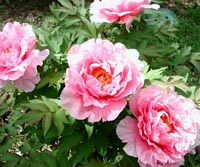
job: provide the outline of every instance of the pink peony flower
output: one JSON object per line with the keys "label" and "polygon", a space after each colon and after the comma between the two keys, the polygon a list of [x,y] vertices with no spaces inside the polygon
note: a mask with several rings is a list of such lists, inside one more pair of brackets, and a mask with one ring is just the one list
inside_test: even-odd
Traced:
{"label": "pink peony flower", "polygon": [[90,39],[90,40],[80,45],[75,45],[69,50],[68,57],[68,61],[69,67],[66,72],[65,87],[61,94],[61,101],[64,108],[68,109],[71,115],[77,119],[82,120],[88,118],[88,122],[106,121],[110,121],[115,119],[124,108],[127,104],[126,97],[128,95],[136,92],[142,87],[144,78],[142,74],[143,70],[143,65],[138,58],[139,54],[137,50],[133,49],[126,49],[124,45],[120,43],[113,44],[107,40],[95,39]]}
{"label": "pink peony flower", "polygon": [[127,117],[120,122],[117,127],[117,134],[122,141],[126,144],[124,148],[125,152],[129,155],[134,157],[138,157],[138,161],[141,167],[177,167],[183,164],[185,155],[190,152],[194,152],[194,148],[199,144],[200,140],[199,136],[200,130],[200,114],[195,105],[193,101],[182,96],[177,95],[173,90],[169,90],[166,92],[157,86],[151,86],[142,90],[136,98],[133,94],[130,103],[130,107],[137,120],[130,117]]}
{"label": "pink peony flower", "polygon": [[94,0],[90,7],[90,13],[92,14],[91,19],[92,21],[96,23],[109,22],[109,23],[118,21],[121,24],[125,24],[128,31],[131,26],[132,22],[134,19],[134,17],[139,15],[143,10],[147,8],[158,9],[159,7],[159,5],[155,4],[150,5],[150,0],[100,0]]}
{"label": "pink peony flower", "polygon": [[4,87],[9,81],[13,81],[13,84],[17,87],[22,88],[26,92],[32,91],[34,88],[36,83],[38,83],[40,79],[36,68],[38,65],[42,65],[43,60],[48,56],[49,52],[47,49],[42,51],[36,50],[34,49],[36,42],[36,38],[33,31],[31,26],[26,23],[22,24],[16,22],[12,23],[7,23],[4,27],[2,32],[0,32],[0,88]]}

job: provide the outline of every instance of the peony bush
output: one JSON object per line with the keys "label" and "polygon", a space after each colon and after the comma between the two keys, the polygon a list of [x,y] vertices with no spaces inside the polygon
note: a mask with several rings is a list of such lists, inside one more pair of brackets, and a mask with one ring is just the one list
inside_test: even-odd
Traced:
{"label": "peony bush", "polygon": [[55,2],[50,5],[51,14],[45,18],[40,26],[17,22],[7,22],[0,33],[0,143],[0,166],[5,167],[33,167],[37,166],[46,167],[128,167],[173,167],[194,166],[200,163],[198,158],[200,141],[200,88],[196,77],[199,73],[198,58],[199,52],[193,52],[190,46],[181,46],[175,38],[177,31],[177,18],[173,11],[164,8],[165,4],[147,0],[108,0],[95,0],[91,2],[75,0],[68,1],[58,0],[59,4]]}

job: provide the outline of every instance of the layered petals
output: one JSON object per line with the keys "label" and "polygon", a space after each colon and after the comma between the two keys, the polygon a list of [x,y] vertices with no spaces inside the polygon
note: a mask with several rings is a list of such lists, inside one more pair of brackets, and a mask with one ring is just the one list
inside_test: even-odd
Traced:
{"label": "layered petals", "polygon": [[92,21],[97,23],[108,22],[118,22],[121,24],[126,24],[127,31],[130,27],[132,22],[134,19],[136,17],[143,11],[147,8],[158,9],[159,7],[159,5],[155,4],[150,5],[150,0],[94,0],[90,7],[90,13],[92,14],[91,19]]}
{"label": "layered petals", "polygon": [[15,86],[21,88],[26,92],[33,91],[35,84],[39,82],[39,76],[36,69],[38,65],[42,65],[42,62],[45,60],[49,53],[50,52],[46,49],[42,51],[36,50],[34,49],[36,42],[36,38],[31,26],[25,23],[21,24],[17,22],[12,23],[7,23],[4,27],[2,32],[0,32],[0,44],[1,42],[0,49],[0,87],[4,86],[11,81],[13,82]]}
{"label": "layered petals", "polygon": [[188,153],[193,153],[196,146],[200,144],[200,140],[199,136],[200,130],[200,111],[196,109],[196,106],[192,100],[178,95],[172,90],[165,91],[158,86],[152,85],[152,86],[142,89],[137,96],[133,95],[130,101],[130,106],[131,110],[136,118],[127,117],[120,122],[117,127],[117,133],[120,139],[126,144],[124,148],[125,152],[129,155],[134,157],[138,157],[138,161],[141,167],[178,167],[184,163],[184,156]]}
{"label": "layered petals", "polygon": [[91,39],[80,45],[75,45],[69,50],[67,59],[68,59],[69,68],[67,69],[65,81],[65,87],[61,94],[61,101],[64,108],[68,109],[72,116],[78,119],[83,119],[88,118],[89,122],[107,121],[111,121],[117,118],[119,114],[125,107],[127,103],[126,98],[129,95],[133,93],[138,92],[143,85],[144,80],[143,75],[143,65],[138,58],[139,54],[137,50],[131,49],[126,49],[124,45],[120,43],[114,44],[107,40],[95,39]]}

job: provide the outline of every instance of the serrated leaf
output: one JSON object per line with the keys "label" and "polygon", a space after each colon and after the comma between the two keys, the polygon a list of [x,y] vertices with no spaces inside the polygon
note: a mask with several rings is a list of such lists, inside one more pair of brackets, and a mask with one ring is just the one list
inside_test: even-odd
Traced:
{"label": "serrated leaf", "polygon": [[152,69],[146,73],[145,74],[145,79],[152,81],[154,80],[158,80],[162,79],[163,75],[164,71],[165,73],[166,67],[162,67],[164,68],[157,69],[153,70],[155,69]]}

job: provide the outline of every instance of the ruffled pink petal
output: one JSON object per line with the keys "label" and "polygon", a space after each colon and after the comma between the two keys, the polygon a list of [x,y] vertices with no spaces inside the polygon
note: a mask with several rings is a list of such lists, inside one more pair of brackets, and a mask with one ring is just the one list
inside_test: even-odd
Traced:
{"label": "ruffled pink petal", "polygon": [[38,74],[36,69],[32,67],[28,67],[23,76],[18,79],[14,81],[14,85],[17,87],[21,88],[22,89],[26,92],[29,92],[33,91],[34,87],[35,89],[35,84],[39,82],[40,78]]}
{"label": "ruffled pink petal", "polygon": [[65,87],[62,92],[60,97],[62,105],[67,109],[74,118],[82,120],[86,118],[87,118],[90,113],[86,111],[83,105],[82,105],[83,103],[81,97],[76,95],[71,91],[70,91],[68,87]]}
{"label": "ruffled pink petal", "polygon": [[120,122],[117,126],[116,132],[119,138],[125,143],[127,143],[124,148],[124,150],[127,154],[131,156],[136,157],[138,156],[136,148],[136,141],[139,134],[137,126],[137,121],[134,119],[128,116],[127,117],[120,121]]}

